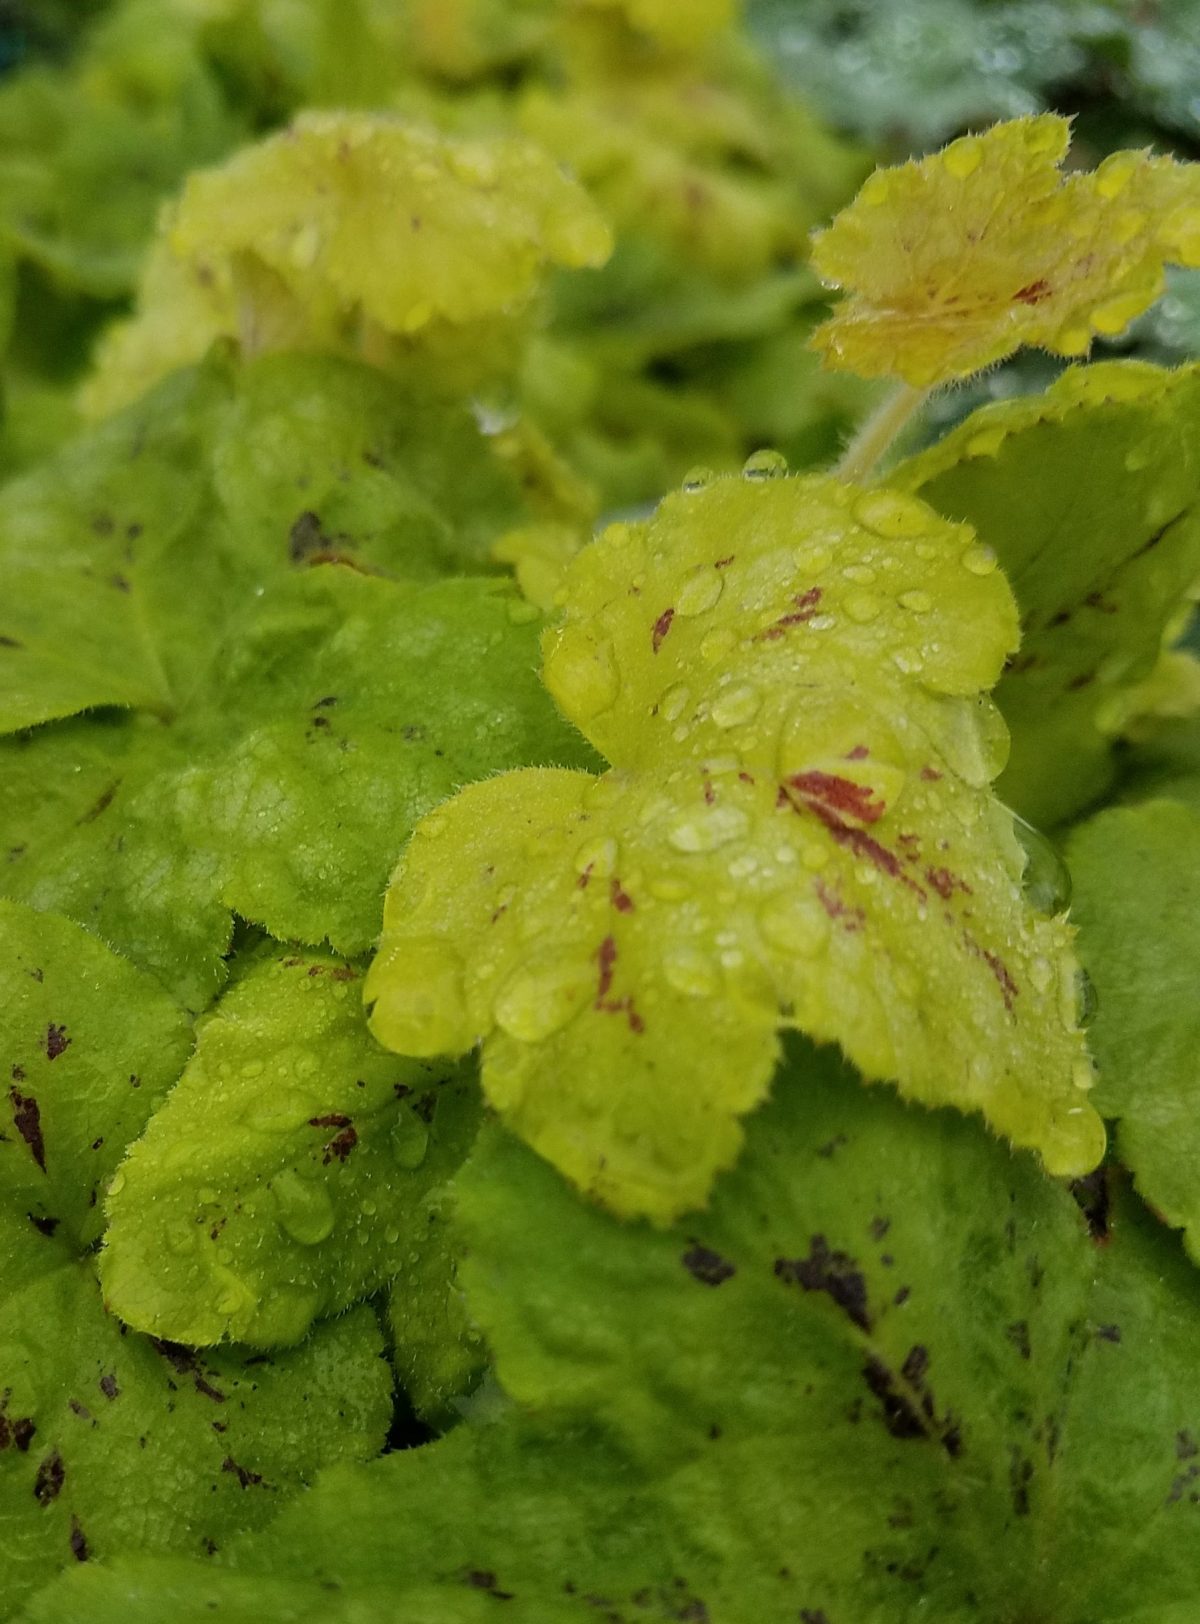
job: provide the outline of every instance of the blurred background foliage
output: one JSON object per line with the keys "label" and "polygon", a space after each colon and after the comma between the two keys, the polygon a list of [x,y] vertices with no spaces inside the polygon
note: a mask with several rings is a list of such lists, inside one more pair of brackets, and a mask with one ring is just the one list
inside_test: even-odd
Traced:
{"label": "blurred background foliage", "polygon": [[[687,8],[651,0],[0,0],[0,331],[7,336],[0,471],[14,471],[54,446],[77,425],[75,393],[100,329],[128,306],[159,209],[190,169],[213,163],[306,106],[386,106],[452,130],[522,129],[574,166],[617,226],[617,252],[604,272],[560,277],[508,393],[485,404],[493,414],[527,413],[595,490],[597,512],[649,501],[693,464],[733,467],[758,445],[777,445],[797,467],[829,459],[871,396],[855,379],[821,372],[805,345],[824,299],[804,260],[808,232],[846,202],[872,164],[916,154],[989,121],[1049,108],[1076,115],[1076,160],[1088,165],[1114,147],[1151,145],[1187,158],[1200,152],[1200,7],[1192,0],[998,0],[748,0],[739,24],[732,0],[698,0]],[[1106,351],[1171,363],[1200,353],[1200,273],[1174,273],[1161,303]],[[980,402],[1043,387],[1058,366],[1032,352],[935,401],[921,432],[936,435]]]}

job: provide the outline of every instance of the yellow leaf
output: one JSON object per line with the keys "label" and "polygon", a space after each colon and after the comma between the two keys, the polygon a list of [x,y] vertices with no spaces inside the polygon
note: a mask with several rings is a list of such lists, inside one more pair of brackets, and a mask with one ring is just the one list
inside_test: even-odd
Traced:
{"label": "yellow leaf", "polygon": [[813,264],[827,284],[845,289],[848,297],[812,337],[828,365],[868,377],[892,375],[920,388],[969,375],[1029,343],[1068,357],[1084,354],[1094,335],[1116,335],[1161,294],[1165,262],[1200,266],[1200,168],[1130,150],[1110,155],[1094,173],[1062,174],[1069,138],[1069,121],[1050,113],[997,125],[980,136],[965,136],[932,156],[873,174],[850,205],[813,242]]}

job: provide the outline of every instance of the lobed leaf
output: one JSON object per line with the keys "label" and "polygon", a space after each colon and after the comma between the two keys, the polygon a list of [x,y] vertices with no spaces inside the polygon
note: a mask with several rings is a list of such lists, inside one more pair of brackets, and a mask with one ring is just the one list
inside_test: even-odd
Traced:
{"label": "lobed leaf", "polygon": [[[406,1261],[440,1243],[435,1196],[475,1137],[479,1107],[472,1077],[386,1055],[371,1040],[361,1019],[354,966],[324,954],[288,954],[276,948],[248,968],[199,1027],[195,1057],[112,1179],[107,1207],[108,1227],[98,1267],[108,1306],[127,1323],[152,1335],[203,1347],[227,1338],[265,1348],[298,1342],[317,1318],[342,1311],[396,1276]],[[396,1318],[403,1336],[403,1303]]]}
{"label": "lobed leaf", "polygon": [[490,1331],[513,1407],[430,1445],[357,1468],[340,1468],[214,1570],[129,1559],[106,1573],[82,1571],[47,1591],[26,1614],[36,1624],[86,1606],[97,1623],[147,1624],[177,1601],[188,1624],[209,1609],[248,1620],[254,1606],[303,1619],[319,1591],[332,1617],[474,1622],[482,1598],[518,1619],[584,1620],[601,1611],[652,1621],[915,1620],[1078,1623],[1107,1616],[1185,1621],[1198,1578],[1189,1495],[1195,1482],[1197,1302],[1191,1273],[1172,1240],[1125,1194],[1114,1205],[1108,1245],[1096,1246],[1068,1194],[955,1114],[906,1108],[885,1090],[866,1090],[830,1056],[797,1044],[771,1101],[749,1126],[744,1158],[718,1182],[711,1211],[663,1232],[616,1222],[580,1201],[556,1173],[494,1124],[458,1180],[473,1309]]}
{"label": "lobed leaf", "polygon": [[1134,808],[1106,810],[1075,829],[1069,843],[1081,956],[1095,987],[1097,1006],[1090,1034],[1100,1069],[1097,1102],[1104,1115],[1118,1119],[1116,1151],[1135,1176],[1140,1191],[1168,1223],[1182,1229],[1189,1252],[1200,1258],[1200,1204],[1195,1185],[1197,1105],[1200,1101],[1199,1026],[1193,989],[1195,955],[1200,943],[1200,814],[1195,807],[1162,800]]}
{"label": "lobed leaf", "polygon": [[249,355],[285,350],[321,350],[381,361],[418,341],[437,344],[458,328],[471,335],[456,350],[460,357],[492,349],[508,315],[527,304],[547,266],[600,264],[612,247],[607,228],[585,195],[541,150],[518,138],[497,136],[486,142],[449,140],[385,114],[303,113],[289,129],[235,155],[222,167],[192,174],[147,265],[139,314],[109,335],[87,398],[91,411],[105,413],[139,395],[154,376],[199,358],[217,336],[236,338]]}
{"label": "lobed leaf", "polygon": [[783,1026],[838,1042],[869,1078],[894,1077],[909,1095],[979,1111],[1017,1143],[1037,1146],[1054,1172],[1085,1171],[1102,1153],[1102,1126],[1082,1096],[1091,1076],[1076,1018],[1071,930],[1061,918],[1037,918],[1020,893],[1024,856],[987,785],[1004,758],[1004,729],[980,694],[1015,641],[1015,607],[990,552],[911,498],[814,479],[723,480],[668,498],[648,524],[615,526],[569,565],[564,625],[546,636],[545,681],[562,708],[614,765],[602,778],[561,771],[520,772],[474,784],[419,824],[387,896],[382,947],[366,983],[374,1032],[386,1046],[417,1056],[463,1053],[482,1039],[484,1094],[520,1136],[602,1202],[664,1221],[705,1200],[714,1173],[736,1158],[740,1118],[766,1094]]}
{"label": "lobed leaf", "polygon": [[827,364],[868,376],[892,375],[920,388],[967,376],[1030,344],[1070,357],[1086,354],[1094,335],[1118,335],[1162,293],[1164,264],[1200,265],[1200,184],[1195,167],[1133,151],[1111,153],[1093,173],[1060,173],[1069,143],[1069,120],[1042,113],[996,125],[980,135],[967,135],[928,157],[874,173],[855,199],[813,243],[812,262],[822,279],[850,295],[812,337]]}
{"label": "lobed leaf", "polygon": [[982,407],[937,445],[899,465],[889,476],[889,485],[920,496],[948,518],[969,523],[998,556],[1022,611],[1022,642],[994,694],[1011,732],[1012,752],[997,791],[1032,822],[1051,825],[1073,816],[1107,790],[1115,772],[1114,740],[1136,688],[1153,668],[1186,595],[1200,573],[1200,466],[1194,427],[1200,406],[1200,371],[1193,365],[1171,371],[1125,360],[1069,370],[1043,396]]}
{"label": "lobed leaf", "polygon": [[0,907],[0,1050],[9,1084],[0,1144],[0,1559],[0,1612],[6,1617],[55,1569],[132,1550],[210,1554],[236,1530],[258,1528],[323,1466],[339,1459],[368,1457],[381,1446],[390,1415],[390,1383],[375,1317],[363,1309],[329,1326],[281,1360],[247,1361],[230,1353],[203,1360],[175,1343],[127,1334],[102,1304],[89,1251],[100,1228],[101,1197],[119,1160],[179,1071],[191,1042],[187,1021],[154,982],[69,921],[4,902]]}

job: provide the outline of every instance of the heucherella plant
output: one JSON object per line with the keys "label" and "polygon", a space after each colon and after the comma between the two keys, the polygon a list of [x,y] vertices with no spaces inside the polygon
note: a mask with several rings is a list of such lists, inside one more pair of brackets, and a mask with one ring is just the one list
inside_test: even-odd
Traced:
{"label": "heucherella plant", "polygon": [[[138,310],[102,344],[88,394],[98,421],[7,488],[0,509],[0,1030],[0,1618],[289,1622],[803,1624],[1190,1624],[1200,1599],[1194,1070],[1200,791],[1196,664],[1177,645],[1200,571],[1200,370],[1115,361],[1073,366],[1042,396],[989,406],[914,457],[883,456],[926,392],[1032,342],[1072,357],[1154,298],[1162,263],[1196,256],[1197,171],[1138,153],[1064,176],[1065,120],[1021,119],[879,176],[815,241],[815,269],[849,291],[814,341],[824,359],[901,385],[835,470],[793,473],[773,450],[722,474],[700,467],[656,506],[585,539],[591,509],[569,433],[549,447],[518,412],[572,279],[608,297],[658,172],[682,276],[715,277],[734,219],[761,224],[740,298],[774,300],[780,197],[753,119],[740,127],[765,170],[743,192],[704,143],[737,124],[735,102],[695,94],[694,66],[735,41],[728,5],[611,0],[356,4],[320,13],[349,43],[404,37],[442,87],[423,113],[313,112],[189,182],[149,254]],[[615,391],[633,376],[610,332],[589,353]],[[681,175],[712,176],[689,237]],[[636,115],[602,138],[625,73]],[[595,271],[609,245],[604,195],[619,203],[614,269]],[[695,148],[665,133],[691,96]],[[1077,888],[1049,845],[1025,819],[1061,833]],[[526,129],[488,134],[498,104]],[[222,10],[232,40],[256,7]]]}

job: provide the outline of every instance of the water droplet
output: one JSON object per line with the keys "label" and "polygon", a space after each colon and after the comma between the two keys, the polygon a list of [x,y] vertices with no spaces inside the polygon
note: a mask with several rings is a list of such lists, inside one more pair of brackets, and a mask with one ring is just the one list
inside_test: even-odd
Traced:
{"label": "water droplet", "polygon": [[700,654],[707,663],[714,664],[733,651],[737,644],[737,639],[734,633],[726,627],[717,627],[705,634],[700,645]]}
{"label": "water droplet", "polygon": [[920,614],[928,613],[933,608],[933,601],[929,594],[920,590],[910,590],[900,594],[897,601],[901,607],[913,613]]}
{"label": "water droplet", "polygon": [[675,684],[666,690],[659,701],[659,712],[667,722],[675,722],[680,718],[689,703],[690,691],[684,684]]}
{"label": "water droplet", "polygon": [[865,591],[850,592],[845,598],[843,606],[847,615],[856,623],[867,624],[877,619],[883,604],[876,595]]}
{"label": "water droplet", "polygon": [[737,807],[716,805],[680,816],[667,831],[667,838],[672,847],[684,853],[700,853],[713,851],[746,833],[749,823],[747,815]]}
{"label": "water droplet", "polygon": [[752,454],[743,465],[742,474],[746,480],[759,481],[784,477],[789,471],[786,457],[777,450],[763,449]]}
{"label": "water droplet", "polygon": [[464,964],[456,952],[441,940],[431,937],[400,938],[384,942],[369,972],[365,988],[367,1003],[372,1003],[371,1028],[381,1043],[397,1052],[419,1057],[463,1053],[472,1046],[477,1036],[471,1020],[464,988]]}
{"label": "water droplet", "polygon": [[585,722],[612,708],[619,694],[620,678],[612,645],[604,639],[598,640],[579,626],[568,625],[555,633],[544,662],[544,680],[551,693],[568,716],[579,722]]}
{"label": "water droplet", "polygon": [[828,918],[814,899],[784,894],[769,901],[758,915],[759,928],[767,944],[786,954],[810,957],[818,952],[828,937]]}
{"label": "water droplet", "polygon": [[737,684],[719,693],[712,703],[710,713],[712,721],[718,728],[727,729],[742,725],[752,720],[760,708],[761,696],[756,688],[747,684]]}
{"label": "water droplet", "polygon": [[312,1097],[294,1090],[284,1088],[262,1093],[251,1100],[242,1116],[243,1123],[253,1131],[273,1135],[292,1129],[307,1121],[316,1109]]}
{"label": "water droplet", "polygon": [[853,502],[852,513],[858,523],[879,536],[890,539],[915,536],[932,529],[935,517],[924,504],[912,497],[888,490],[872,490],[863,493]]}
{"label": "water droplet", "polygon": [[666,948],[663,957],[663,972],[669,986],[688,997],[705,998],[714,996],[719,989],[721,980],[719,969],[708,955],[698,948],[685,944],[677,944]]}
{"label": "water droplet", "polygon": [[980,165],[982,158],[982,149],[979,137],[965,136],[953,142],[945,148],[941,156],[945,169],[955,178],[964,180],[971,176]]}
{"label": "water droplet", "polygon": [[505,982],[496,996],[493,1012],[496,1022],[507,1034],[523,1042],[537,1042],[559,1030],[569,1022],[595,990],[596,968],[593,961],[564,958],[560,951],[547,949],[539,953],[533,961],[519,967]]}
{"label": "water droplet", "polygon": [[429,1132],[427,1124],[410,1107],[402,1106],[390,1134],[391,1149],[396,1165],[405,1170],[415,1170],[423,1164],[428,1150]]}
{"label": "water droplet", "polygon": [[695,569],[685,578],[676,595],[674,607],[676,615],[686,617],[702,614],[713,608],[721,597],[724,583],[723,575],[710,564]]}
{"label": "water droplet", "polygon": [[1095,1082],[1095,1069],[1091,1060],[1086,1057],[1081,1057],[1074,1062],[1072,1070],[1072,1080],[1075,1088],[1084,1091],[1091,1089]]}
{"label": "water droplet", "polygon": [[873,584],[877,577],[877,573],[873,568],[863,565],[848,565],[841,571],[844,578],[858,585],[868,586]]}
{"label": "water droplet", "polygon": [[270,1186],[276,1209],[277,1221],[285,1233],[302,1245],[316,1245],[328,1238],[334,1229],[335,1215],[332,1202],[324,1185],[302,1180],[295,1171],[288,1169],[275,1176]]}
{"label": "water droplet", "polygon": [[110,1196],[118,1195],[124,1187],[126,1182],[126,1176],[123,1170],[118,1169],[112,1176],[109,1182],[108,1188],[108,1192]]}
{"label": "water droplet", "polygon": [[618,855],[617,841],[611,837],[597,837],[583,843],[575,854],[574,863],[576,874],[589,873],[597,878],[607,878],[613,873]]}
{"label": "water droplet", "polygon": [[712,483],[716,476],[713,470],[706,466],[695,466],[686,472],[682,481],[682,489],[686,492],[691,493],[704,489]]}
{"label": "water droplet", "polygon": [[1014,833],[1026,853],[1026,864],[1022,880],[1022,887],[1026,900],[1035,911],[1048,916],[1063,913],[1070,902],[1072,886],[1069,870],[1056,849],[1044,835],[1018,815],[1013,814]]}
{"label": "water droplet", "polygon": [[1099,1009],[1099,1000],[1093,980],[1085,969],[1081,968],[1076,972],[1075,983],[1076,1022],[1079,1027],[1085,1027],[1093,1021]]}
{"label": "water droplet", "polygon": [[992,549],[984,544],[976,542],[967,548],[961,556],[961,563],[968,572],[980,577],[986,577],[994,572],[998,564],[997,556]]}
{"label": "water droplet", "polygon": [[920,651],[913,648],[901,648],[893,652],[891,657],[894,665],[902,672],[907,675],[917,675],[924,669],[924,658]]}

